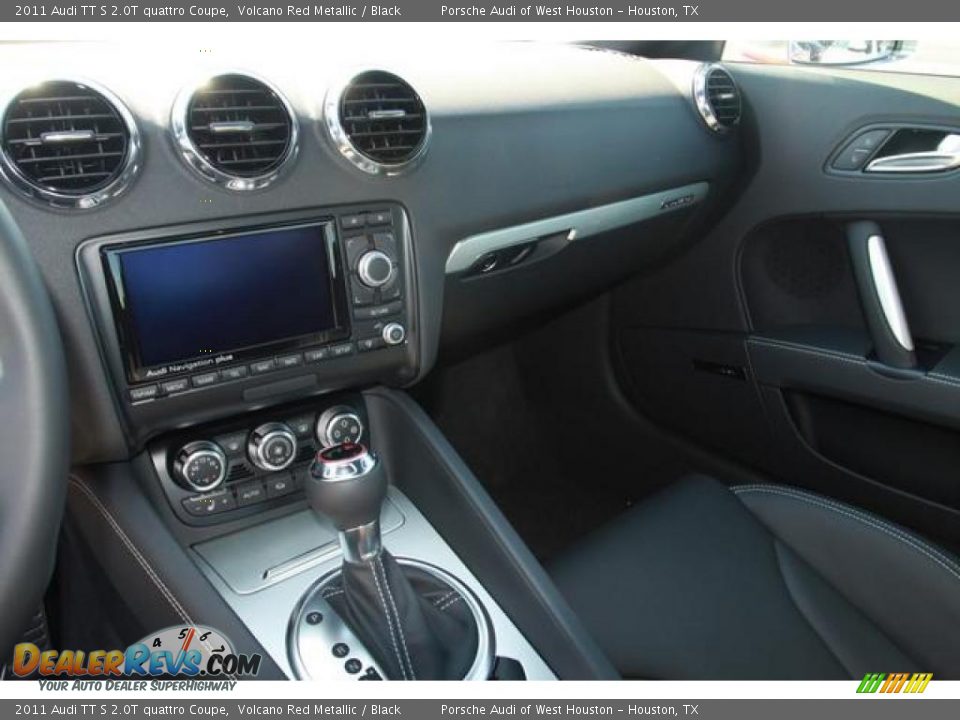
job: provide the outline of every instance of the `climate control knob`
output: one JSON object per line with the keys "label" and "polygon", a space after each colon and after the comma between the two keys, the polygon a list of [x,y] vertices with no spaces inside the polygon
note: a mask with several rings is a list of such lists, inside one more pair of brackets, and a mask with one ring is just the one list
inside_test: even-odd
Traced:
{"label": "climate control knob", "polygon": [[225,478],[227,470],[227,459],[223,450],[215,443],[208,441],[195,441],[186,445],[178,451],[174,463],[174,475],[177,481],[189,489],[199,492],[207,492],[219,487]]}
{"label": "climate control knob", "polygon": [[272,422],[261,425],[252,431],[248,440],[247,450],[251,462],[257,467],[264,471],[273,472],[283,470],[294,462],[297,452],[297,441],[296,436],[290,427],[283,423]]}
{"label": "climate control knob", "polygon": [[318,419],[316,427],[316,435],[317,439],[323,447],[330,447],[346,443],[357,443],[361,440],[364,429],[362,421],[356,412],[348,406],[342,405],[332,407],[323,412]]}
{"label": "climate control knob", "polygon": [[370,288],[379,288],[389,283],[393,278],[395,270],[393,262],[389,256],[380,250],[369,250],[360,257],[357,266],[357,273],[362,283]]}

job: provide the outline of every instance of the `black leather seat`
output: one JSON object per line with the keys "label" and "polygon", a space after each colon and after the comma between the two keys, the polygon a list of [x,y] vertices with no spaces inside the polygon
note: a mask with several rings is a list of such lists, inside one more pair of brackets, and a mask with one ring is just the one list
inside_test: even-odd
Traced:
{"label": "black leather seat", "polygon": [[728,488],[713,479],[700,476],[684,479],[595,533],[550,569],[558,586],[620,672],[630,678],[699,679],[860,679],[868,672],[933,672],[935,677],[960,679],[960,566],[956,558],[900,527],[852,507],[810,493],[771,484]]}

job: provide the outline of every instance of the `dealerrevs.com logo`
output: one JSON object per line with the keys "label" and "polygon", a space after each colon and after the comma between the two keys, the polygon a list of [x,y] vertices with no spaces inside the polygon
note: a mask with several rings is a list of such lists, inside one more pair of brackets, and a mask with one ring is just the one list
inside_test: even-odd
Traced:
{"label": "dealerrevs.com logo", "polygon": [[239,677],[249,678],[258,675],[262,656],[258,654],[235,654],[231,641],[217,630],[201,626],[172,626],[150,635],[124,649],[96,650],[42,650],[32,643],[22,643],[14,647],[12,670],[17,677],[87,679],[150,678],[167,677],[235,680]]}

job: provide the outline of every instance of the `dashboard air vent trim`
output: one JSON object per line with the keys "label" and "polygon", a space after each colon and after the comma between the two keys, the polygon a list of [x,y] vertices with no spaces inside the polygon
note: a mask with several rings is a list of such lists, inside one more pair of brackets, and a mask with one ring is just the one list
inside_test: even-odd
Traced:
{"label": "dashboard air vent trim", "polygon": [[[259,76],[243,71],[225,71],[208,76],[186,87],[178,94],[171,111],[171,131],[176,149],[189,167],[205,179],[230,191],[245,192],[263,189],[275,182],[291,167],[299,151],[299,122],[291,104],[278,88]],[[224,158],[224,152],[233,152],[234,158]],[[252,171],[244,172],[243,166],[254,167]],[[194,122],[195,116],[205,122],[199,124]]]}
{"label": "dashboard air vent trim", "polygon": [[[412,170],[425,156],[432,134],[432,125],[430,115],[419,94],[405,79],[391,72],[380,69],[367,69],[352,74],[330,87],[325,97],[322,110],[323,122],[328,137],[336,151],[353,165],[366,173],[376,176],[395,176]],[[390,146],[391,139],[404,138],[402,146]],[[361,137],[366,138],[366,145],[357,139]],[[378,141],[384,144],[377,148]]]}
{"label": "dashboard air vent trim", "polygon": [[740,90],[729,71],[718,63],[708,63],[699,66],[694,74],[693,85],[693,95],[697,110],[708,128],[717,133],[726,133],[739,123],[742,109],[742,99]]}
{"label": "dashboard air vent trim", "polygon": [[20,90],[5,103],[0,121],[0,174],[19,194],[49,207],[73,210],[93,209],[123,193],[137,175],[142,166],[142,139],[134,117],[122,101],[107,89],[86,79],[56,76]]}

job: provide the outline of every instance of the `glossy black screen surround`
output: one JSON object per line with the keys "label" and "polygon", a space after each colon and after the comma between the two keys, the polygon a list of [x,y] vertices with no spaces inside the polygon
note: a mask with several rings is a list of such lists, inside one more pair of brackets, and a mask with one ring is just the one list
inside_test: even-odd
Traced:
{"label": "glossy black screen surround", "polygon": [[333,224],[327,220],[293,225],[256,228],[226,234],[176,238],[144,244],[108,246],[100,251],[129,382],[136,382],[271,354],[282,350],[331,342],[350,335],[344,282]]}

